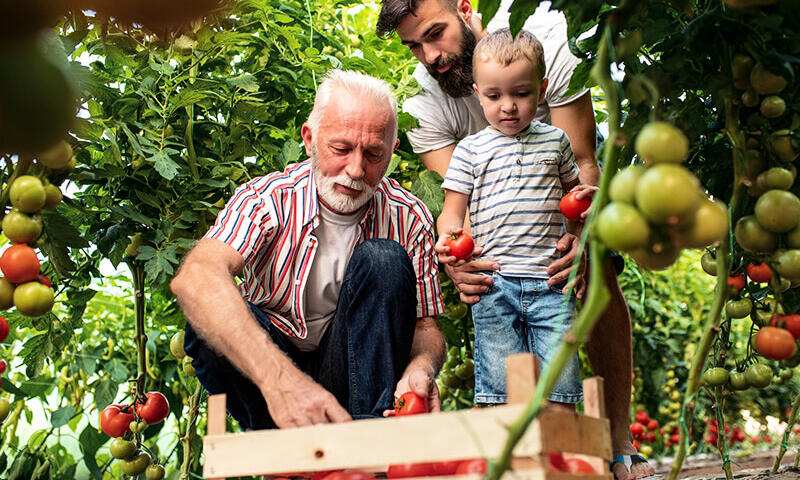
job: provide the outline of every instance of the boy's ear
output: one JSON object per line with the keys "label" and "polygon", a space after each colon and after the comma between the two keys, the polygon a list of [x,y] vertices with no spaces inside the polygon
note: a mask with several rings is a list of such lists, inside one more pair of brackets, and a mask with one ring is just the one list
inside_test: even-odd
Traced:
{"label": "boy's ear", "polygon": [[538,101],[541,102],[543,99],[545,95],[546,89],[548,85],[548,80],[549,79],[545,78],[543,80],[540,88]]}

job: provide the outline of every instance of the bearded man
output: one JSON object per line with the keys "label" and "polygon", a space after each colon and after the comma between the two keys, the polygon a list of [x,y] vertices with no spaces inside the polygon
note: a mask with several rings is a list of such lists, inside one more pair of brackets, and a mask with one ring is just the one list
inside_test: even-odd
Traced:
{"label": "bearded man", "polygon": [[433,317],[443,311],[434,246],[433,218],[426,205],[384,175],[398,143],[397,104],[388,83],[357,72],[334,70],[320,83],[312,111],[300,132],[310,159],[246,183],[238,188],[212,227],[187,256],[171,287],[187,318],[185,347],[201,383],[211,393],[227,393],[227,411],[246,429],[281,428],[380,416],[392,405],[394,397],[411,390],[424,397],[431,411],[441,409],[435,379],[443,361],[446,343]]}

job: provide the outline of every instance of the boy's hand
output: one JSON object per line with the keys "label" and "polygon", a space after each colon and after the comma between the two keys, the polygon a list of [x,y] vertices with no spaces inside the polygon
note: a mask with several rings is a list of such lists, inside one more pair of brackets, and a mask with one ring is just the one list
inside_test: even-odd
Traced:
{"label": "boy's hand", "polygon": [[440,235],[436,243],[434,248],[437,254],[438,260],[440,264],[452,266],[460,266],[465,264],[474,256],[478,254],[483,250],[475,244],[471,256],[466,259],[461,259],[451,254],[451,249],[448,245],[451,236],[461,234],[463,230],[461,227],[451,227],[446,235]]}
{"label": "boy's hand", "polygon": [[[588,197],[592,197],[599,188],[596,186],[585,184],[579,184],[571,189],[569,193],[577,192],[575,198],[579,200]],[[588,216],[591,212],[592,206],[591,206],[581,214],[581,221],[585,221]]]}

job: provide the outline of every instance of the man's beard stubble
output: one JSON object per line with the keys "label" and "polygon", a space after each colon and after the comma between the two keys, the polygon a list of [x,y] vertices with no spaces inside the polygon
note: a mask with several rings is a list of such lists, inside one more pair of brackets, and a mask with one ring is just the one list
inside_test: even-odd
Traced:
{"label": "man's beard stubble", "polygon": [[[458,98],[470,95],[473,91],[473,76],[472,63],[474,52],[477,42],[474,32],[461,20],[462,39],[461,42],[461,55],[447,58],[441,58],[432,64],[423,64],[445,93],[452,97]],[[450,69],[442,73],[438,72],[436,69],[451,63],[453,64]]]}
{"label": "man's beard stubble", "polygon": [[[316,141],[312,145],[311,162],[313,177],[317,187],[317,193],[319,197],[329,208],[340,214],[349,214],[355,212],[364,206],[372,197],[376,189],[363,180],[354,180],[344,173],[334,177],[326,177],[320,171],[319,159],[317,154]],[[335,185],[337,183],[350,188],[361,190],[361,194],[357,197],[353,197],[340,193],[335,190]]]}

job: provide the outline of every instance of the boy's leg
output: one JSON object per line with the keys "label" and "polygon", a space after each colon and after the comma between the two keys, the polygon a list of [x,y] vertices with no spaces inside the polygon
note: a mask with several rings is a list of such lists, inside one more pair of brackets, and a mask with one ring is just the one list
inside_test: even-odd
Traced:
{"label": "boy's leg", "polygon": [[492,274],[493,282],[488,291],[481,295],[480,301],[472,306],[472,313],[474,328],[475,393],[474,398],[475,403],[482,406],[507,402],[506,367],[506,359],[508,355],[526,352],[520,318],[520,284],[518,278],[505,277],[495,272]]}
{"label": "boy's leg", "polygon": [[314,365],[309,365],[309,374],[336,397],[354,418],[368,416],[381,416],[382,411],[392,407],[396,385],[408,364],[417,316],[416,276],[407,252],[399,243],[385,239],[371,239],[356,247],[347,268],[342,286],[335,316],[328,328],[315,355]]}
{"label": "boy's leg", "polygon": [[[526,337],[530,351],[538,356],[542,362],[543,371],[549,366],[551,359],[558,347],[565,331],[572,325],[575,308],[574,296],[566,296],[561,293],[561,287],[550,287],[545,280],[523,279],[524,290],[522,298],[524,307],[523,312],[527,333]],[[568,361],[548,398],[550,402],[572,409],[575,403],[582,401],[582,386],[577,353]]]}

